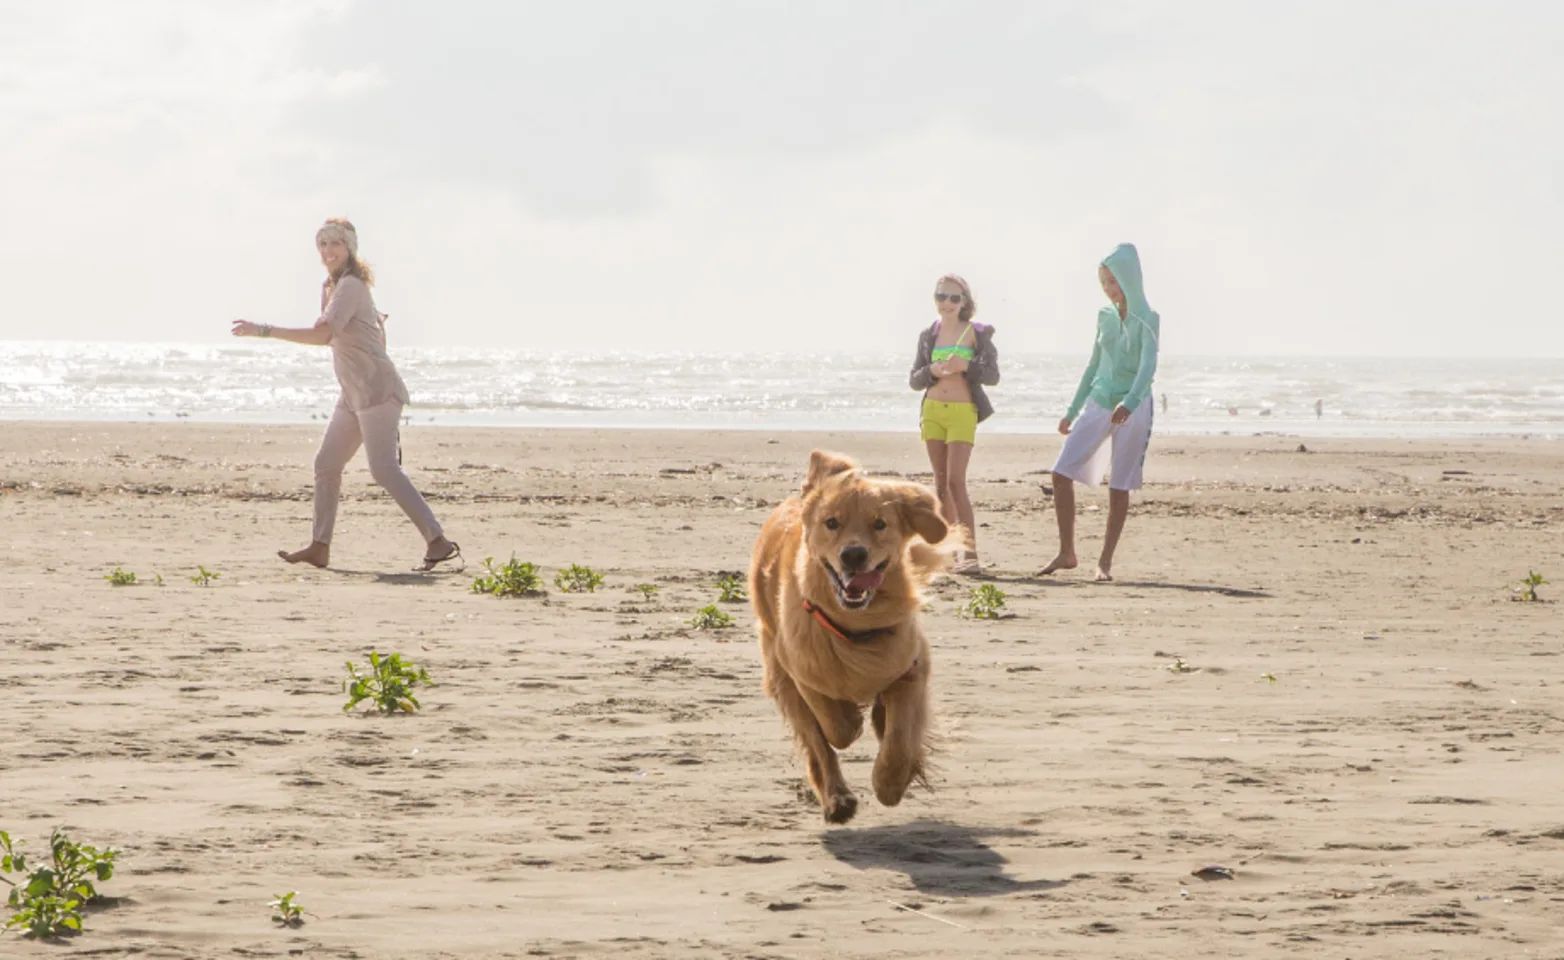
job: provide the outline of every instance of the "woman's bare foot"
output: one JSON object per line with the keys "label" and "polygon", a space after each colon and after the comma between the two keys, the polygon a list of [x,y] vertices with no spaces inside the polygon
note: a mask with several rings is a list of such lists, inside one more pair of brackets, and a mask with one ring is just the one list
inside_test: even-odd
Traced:
{"label": "woman's bare foot", "polygon": [[1038,572],[1037,576],[1047,576],[1059,570],[1075,569],[1078,565],[1078,560],[1075,554],[1060,552],[1048,565]]}
{"label": "woman's bare foot", "polygon": [[277,556],[291,564],[305,562],[319,568],[326,568],[329,562],[329,544],[317,542],[312,542],[309,546],[301,550],[290,552],[279,550]]}
{"label": "woman's bare foot", "polygon": [[982,574],[982,568],[977,555],[975,551],[964,551],[961,559],[951,568],[952,572],[959,575],[976,576]]}
{"label": "woman's bare foot", "polygon": [[1114,579],[1111,573],[1111,560],[1099,560],[1094,577],[1095,582],[1113,582]]}

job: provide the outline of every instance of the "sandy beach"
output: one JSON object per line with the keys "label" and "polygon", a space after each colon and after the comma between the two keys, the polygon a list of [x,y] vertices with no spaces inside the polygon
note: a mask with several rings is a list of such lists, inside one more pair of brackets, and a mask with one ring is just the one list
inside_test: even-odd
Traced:
{"label": "sandy beach", "polygon": [[[1534,569],[1558,583],[1541,596],[1564,597],[1564,444],[1539,441],[1338,441],[1279,437],[1156,438],[1110,586],[1089,583],[1089,567],[1043,581],[1032,577],[1056,545],[1046,475],[1060,437],[982,437],[971,472],[982,554],[1014,617],[978,622],[955,615],[973,580],[942,580],[927,613],[942,747],[933,786],[886,810],[867,789],[872,737],[844,754],[863,805],[852,825],[827,829],[809,798],[780,718],[762,693],[750,609],[732,604],[733,629],[694,631],[690,615],[715,599],[720,572],[743,570],[763,517],[797,486],[812,446],[850,452],[874,472],[927,476],[916,437],[888,435],[416,428],[403,432],[407,468],[468,558],[465,573],[410,574],[423,544],[358,460],[350,468],[329,571],[292,569],[273,555],[308,541],[314,427],[0,423],[0,828],[42,850],[52,827],[124,851],[84,934],[63,948],[0,936],[0,956],[425,958],[574,957],[1564,957],[1564,605],[1512,602],[1510,585]],[[374,650],[403,652],[434,676],[417,716],[343,714],[345,665]],[[469,591],[482,559],[514,556],[553,572],[579,562],[607,577],[597,593],[502,600]],[[1081,491],[1083,562],[1100,543],[1106,491]],[[310,914],[300,930],[277,929],[265,902],[292,889]],[[210,588],[189,582],[199,564],[222,575]],[[116,566],[138,575],[134,587],[104,581]],[[1232,880],[1192,876],[1208,864],[1230,868]],[[662,587],[650,603],[629,589],[639,582]]]}

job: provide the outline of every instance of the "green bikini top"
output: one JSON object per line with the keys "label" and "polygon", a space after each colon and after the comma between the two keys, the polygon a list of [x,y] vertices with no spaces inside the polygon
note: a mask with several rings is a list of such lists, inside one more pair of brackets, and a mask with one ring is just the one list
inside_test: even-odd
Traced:
{"label": "green bikini top", "polygon": [[961,342],[972,329],[970,322],[967,327],[958,338],[955,344],[943,347],[935,347],[930,350],[931,362],[939,362],[947,360],[953,357],[959,357],[969,362],[973,360],[975,356],[974,347],[964,346]]}

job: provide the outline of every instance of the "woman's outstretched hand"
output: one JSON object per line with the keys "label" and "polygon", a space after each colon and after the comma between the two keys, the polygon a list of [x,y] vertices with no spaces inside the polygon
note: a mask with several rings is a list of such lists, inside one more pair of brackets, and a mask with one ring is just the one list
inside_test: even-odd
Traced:
{"label": "woman's outstretched hand", "polygon": [[232,335],[239,337],[259,336],[260,330],[260,325],[244,320],[234,320],[232,327]]}
{"label": "woman's outstretched hand", "polygon": [[1058,426],[1058,432],[1062,435],[1069,435],[1071,431],[1071,421],[1069,417],[1065,417],[1060,420]]}

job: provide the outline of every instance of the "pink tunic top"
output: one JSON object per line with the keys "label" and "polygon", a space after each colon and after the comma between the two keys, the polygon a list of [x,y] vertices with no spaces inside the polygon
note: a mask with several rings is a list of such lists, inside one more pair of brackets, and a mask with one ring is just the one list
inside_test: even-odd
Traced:
{"label": "pink tunic top", "polygon": [[321,318],[332,330],[331,346],[335,372],[342,390],[339,403],[356,412],[394,401],[405,405],[409,403],[408,392],[386,350],[384,329],[367,286],[359,278],[348,275],[337,281]]}

